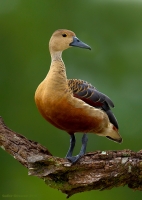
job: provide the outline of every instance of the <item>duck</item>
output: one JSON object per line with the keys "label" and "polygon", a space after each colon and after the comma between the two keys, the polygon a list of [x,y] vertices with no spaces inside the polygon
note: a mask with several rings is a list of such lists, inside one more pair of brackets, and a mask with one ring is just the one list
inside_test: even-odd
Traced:
{"label": "duck", "polygon": [[[51,63],[50,68],[45,78],[39,85],[36,90],[35,95],[35,102],[37,107],[39,111],[46,121],[50,123],[57,128],[62,130],[68,133],[70,137],[70,141],[69,148],[67,152],[66,157],[72,164],[77,162],[86,152],[86,150],[88,139],[88,133],[92,133],[101,136],[103,136],[109,139],[118,143],[122,143],[122,138],[119,133],[119,129],[117,120],[111,110],[114,106],[114,104],[110,98],[106,95],[100,92],[92,85],[86,81],[78,79],[67,79],[66,67],[62,58],[62,52],[67,49],[75,47],[92,50],[90,46],[80,40],[73,31],[65,29],[59,29],[54,32],[51,37],[49,41],[49,50],[51,57]],[[75,133],[82,133],[82,143],[80,151],[78,155],[73,156],[73,152],[76,142]]]}

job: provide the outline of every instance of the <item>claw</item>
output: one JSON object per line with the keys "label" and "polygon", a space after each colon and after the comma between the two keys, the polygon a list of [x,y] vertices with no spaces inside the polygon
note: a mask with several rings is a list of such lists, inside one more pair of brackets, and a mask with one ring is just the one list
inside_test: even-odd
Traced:
{"label": "claw", "polygon": [[66,158],[73,164],[77,162],[82,156],[78,155],[77,156],[67,157]]}

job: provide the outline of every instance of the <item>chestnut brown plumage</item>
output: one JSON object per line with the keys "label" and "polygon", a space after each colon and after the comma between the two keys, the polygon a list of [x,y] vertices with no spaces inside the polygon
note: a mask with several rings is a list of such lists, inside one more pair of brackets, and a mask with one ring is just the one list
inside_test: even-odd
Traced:
{"label": "chestnut brown plumage", "polygon": [[[61,29],[54,32],[50,40],[49,44],[49,48],[51,56],[51,62],[50,69],[45,79],[41,82],[36,91],[35,96],[35,101],[38,108],[40,112],[45,119],[56,127],[65,131],[70,134],[71,139],[70,142],[70,146],[68,152],[66,156],[72,163],[76,162],[86,151],[87,139],[87,133],[94,133],[101,136],[105,136],[110,139],[117,142],[121,143],[122,139],[118,131],[118,124],[116,119],[112,112],[111,113],[110,107],[114,107],[114,105],[110,98],[97,90],[95,87],[85,81],[81,80],[73,79],[67,79],[65,65],[62,59],[62,52],[66,49],[72,46],[89,49],[92,49],[88,45],[79,40],[76,36],[74,32],[69,30]],[[82,139],[82,146],[79,154],[73,157],[72,155],[75,144],[75,138],[74,134],[78,132],[84,133]]]}

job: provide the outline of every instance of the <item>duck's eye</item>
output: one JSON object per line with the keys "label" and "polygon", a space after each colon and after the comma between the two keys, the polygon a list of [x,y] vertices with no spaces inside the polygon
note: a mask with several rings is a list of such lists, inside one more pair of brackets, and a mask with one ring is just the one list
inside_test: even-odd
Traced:
{"label": "duck's eye", "polygon": [[63,37],[67,37],[67,34],[62,34]]}

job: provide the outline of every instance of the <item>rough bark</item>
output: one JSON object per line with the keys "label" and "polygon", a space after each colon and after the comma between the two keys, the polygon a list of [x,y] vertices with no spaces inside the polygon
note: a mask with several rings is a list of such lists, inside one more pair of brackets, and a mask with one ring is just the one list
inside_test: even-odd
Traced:
{"label": "rough bark", "polygon": [[33,141],[29,140],[23,136],[9,129],[3,122],[2,118],[0,116],[0,146],[6,151],[10,154],[23,165],[28,168],[28,174],[31,175],[36,176],[44,180],[47,185],[53,188],[60,190],[64,193],[69,197],[76,193],[92,190],[103,190],[126,185],[132,189],[142,191],[142,150],[138,152],[134,152],[130,150],[114,151],[99,151],[88,153],[80,159],[77,163],[73,165],[66,159],[56,157],[52,156],[50,152],[44,147],[38,143]]}

